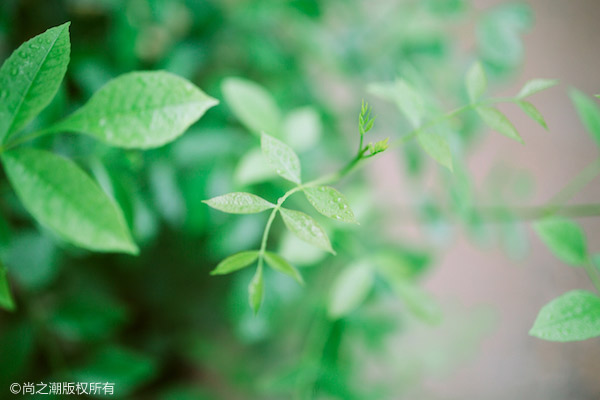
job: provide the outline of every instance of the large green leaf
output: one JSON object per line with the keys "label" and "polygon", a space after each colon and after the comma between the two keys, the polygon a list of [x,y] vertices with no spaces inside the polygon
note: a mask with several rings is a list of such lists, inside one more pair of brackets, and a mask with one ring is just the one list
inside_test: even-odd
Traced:
{"label": "large green leaf", "polygon": [[76,245],[95,251],[112,251],[136,254],[138,250],[131,237],[121,211],[90,177],[73,162],[45,151],[28,148],[20,148],[4,153],[2,159],[8,178],[25,207],[37,221],[53,230],[66,240]]}
{"label": "large green leaf", "polygon": [[0,307],[11,311],[14,310],[15,306],[12,296],[10,292],[10,288],[6,274],[6,270],[3,265],[0,265]]}
{"label": "large green leaf", "polygon": [[125,74],[112,80],[103,87],[81,108],[64,120],[49,128],[48,131],[68,131],[86,133],[111,145],[126,148],[151,148],[161,146],[173,140],[182,134],[210,108],[219,103],[217,100],[207,95],[187,80],[166,72],[136,72]]}
{"label": "large green leaf", "polygon": [[219,263],[215,269],[211,273],[211,275],[221,275],[228,274],[246,267],[252,264],[258,258],[259,252],[255,250],[250,251],[244,251],[233,255],[228,257]]}
{"label": "large green leaf", "polygon": [[306,196],[309,201],[318,212],[330,218],[344,222],[357,223],[353,212],[343,194],[334,188],[326,186],[320,186],[318,187],[308,187],[303,189]]}
{"label": "large green leaf", "polygon": [[267,134],[263,133],[261,137],[261,146],[262,152],[271,168],[279,175],[284,178],[295,183],[300,184],[301,182],[301,170],[299,158],[289,146]]}
{"label": "large green leaf", "polygon": [[480,106],[475,108],[477,112],[485,123],[487,125],[492,129],[508,137],[518,141],[518,142],[523,143],[523,141],[512,123],[508,119],[505,115],[495,108],[487,106]]}
{"label": "large green leaf", "polygon": [[57,27],[52,28],[24,43],[6,60],[0,69],[0,142],[4,142],[11,134],[20,130],[48,105],[55,95],[64,77],[70,58],[69,22]]}
{"label": "large green leaf", "polygon": [[579,116],[579,117],[587,131],[589,132],[600,146],[600,109],[596,103],[585,94],[577,90],[573,89],[569,94]]}
{"label": "large green leaf", "polygon": [[587,258],[587,250],[585,234],[580,226],[575,222],[559,217],[549,217],[532,225],[542,241],[545,243],[555,256],[564,262],[573,265],[580,266],[586,262]]}
{"label": "large green leaf", "polygon": [[574,290],[564,294],[548,303],[541,309],[529,334],[542,339],[561,342],[578,341],[600,336],[600,298],[596,295],[590,292],[582,290]]}
{"label": "large green leaf", "polygon": [[279,136],[281,128],[281,118],[280,111],[272,97],[264,88],[254,82],[239,78],[232,77],[225,80],[222,85],[223,93],[225,100],[240,121],[252,132],[259,135],[263,132],[276,136]]}
{"label": "large green leaf", "polygon": [[203,201],[205,203],[211,207],[227,213],[240,214],[247,214],[258,213],[274,207],[275,205],[258,196],[250,193],[240,192],[234,192]]}
{"label": "large green leaf", "polygon": [[284,222],[288,229],[302,240],[319,248],[335,254],[332,248],[328,237],[323,228],[312,218],[302,212],[281,208],[280,211]]}
{"label": "large green leaf", "polygon": [[328,306],[328,314],[333,318],[339,318],[348,314],[358,307],[365,300],[373,285],[373,273],[371,267],[364,262],[359,262],[349,266],[340,273],[335,280],[329,295]]}

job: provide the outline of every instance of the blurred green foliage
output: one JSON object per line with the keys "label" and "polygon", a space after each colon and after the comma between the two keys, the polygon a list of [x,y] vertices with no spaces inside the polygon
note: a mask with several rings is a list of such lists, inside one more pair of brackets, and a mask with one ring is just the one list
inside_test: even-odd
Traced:
{"label": "blurred green foliage", "polygon": [[[52,26],[71,20],[72,55],[67,77],[53,103],[26,129],[31,131],[56,121],[81,105],[111,78],[136,69],[163,69],[189,79],[212,96],[224,100],[176,142],[148,152],[116,150],[86,137],[73,135],[48,136],[37,139],[37,145],[77,159],[121,207],[141,251],[139,256],[97,254],[71,247],[34,224],[11,191],[5,177],[0,184],[0,257],[8,273],[17,311],[0,314],[0,398],[13,381],[115,381],[115,397],[147,399],[392,399],[420,391],[423,378],[449,369],[469,355],[494,322],[486,310],[440,304],[419,286],[451,235],[457,218],[477,241],[498,241],[513,250],[520,227],[508,222],[495,229],[481,223],[482,216],[472,210],[475,194],[462,160],[482,130],[475,113],[464,114],[458,124],[442,127],[452,150],[454,175],[437,168],[435,189],[420,180],[434,164],[414,142],[402,147],[399,168],[409,177],[419,208],[411,211],[422,222],[428,242],[421,245],[391,234],[395,220],[373,203],[370,178],[359,174],[341,183],[361,226],[323,222],[338,256],[308,247],[284,231],[283,223],[274,224],[272,246],[302,272],[307,284],[301,288],[290,277],[264,269],[266,292],[261,311],[255,316],[247,304],[247,286],[253,274],[247,270],[225,277],[209,277],[209,273],[226,255],[258,247],[267,215],[232,216],[209,209],[202,200],[245,188],[273,202],[289,187],[261,165],[257,131],[269,127],[299,154],[304,174],[314,178],[336,169],[352,156],[357,143],[356,118],[362,98],[371,98],[367,84],[401,79],[419,91],[434,111],[468,103],[463,77],[472,61],[480,58],[493,86],[515,74],[524,56],[521,36],[532,24],[531,11],[523,4],[506,4],[477,15],[467,0],[385,1],[380,2],[295,0],[285,2],[249,0],[3,0],[0,4],[0,61],[22,42]],[[259,85],[241,90],[260,91],[267,100],[254,104],[258,109],[241,118],[227,91],[244,83],[231,77],[242,77]],[[506,168],[483,195],[502,204],[516,196],[522,174]],[[410,131],[409,121],[388,104],[374,102],[379,124],[401,132]],[[462,25],[476,38],[467,53],[456,31]],[[271,109],[272,121],[261,115],[261,107]],[[309,206],[305,200],[292,200],[300,210]],[[370,135],[383,138],[376,125]]]}

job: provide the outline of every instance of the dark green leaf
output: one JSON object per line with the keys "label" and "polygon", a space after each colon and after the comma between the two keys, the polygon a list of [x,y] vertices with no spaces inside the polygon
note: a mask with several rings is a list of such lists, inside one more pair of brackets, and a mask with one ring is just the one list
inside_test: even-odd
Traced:
{"label": "dark green leaf", "polygon": [[313,219],[309,216],[301,212],[287,209],[281,207],[280,211],[285,224],[290,231],[304,241],[313,245],[321,249],[335,254],[332,248],[328,237],[323,228]]}
{"label": "dark green leaf", "polygon": [[13,187],[26,208],[39,222],[55,231],[64,239],[76,245],[95,251],[111,251],[137,254],[138,249],[131,237],[121,211],[90,177],[73,162],[45,151],[28,148],[21,148],[2,153],[2,159],[6,172]]}
{"label": "dark green leaf", "polygon": [[58,90],[66,71],[70,57],[69,22],[50,29],[45,32],[22,44],[4,63],[0,69],[0,142],[4,142],[11,134],[20,130],[51,102]]}
{"label": "dark green leaf", "polygon": [[216,209],[227,213],[240,214],[247,214],[258,213],[274,207],[275,205],[258,196],[249,193],[241,192],[235,192],[219,196],[218,196],[203,202]]}
{"label": "dark green leaf", "polygon": [[345,197],[342,193],[331,187],[325,186],[321,186],[317,187],[308,187],[303,189],[306,196],[309,201],[319,213],[333,219],[351,223],[357,223],[354,214]]}
{"label": "dark green leaf", "polygon": [[600,336],[600,298],[596,295],[587,291],[581,290],[573,290],[562,295],[544,306],[540,311],[532,328],[528,334],[545,340],[561,342],[579,341]]}
{"label": "dark green leaf", "polygon": [[162,146],[180,136],[210,108],[219,102],[208,96],[187,80],[163,71],[156,72],[135,72],[126,74],[112,80],[97,92],[92,97],[85,105],[70,116],[48,129],[48,131],[68,131],[85,133],[97,138],[112,146],[144,149]]}
{"label": "dark green leaf", "polygon": [[564,262],[571,265],[580,266],[586,262],[587,258],[587,250],[585,234],[579,225],[572,221],[559,217],[549,217],[534,224],[533,226],[540,238],[548,247],[555,256]]}
{"label": "dark green leaf", "polygon": [[267,264],[272,268],[278,271],[288,275],[295,279],[298,283],[303,284],[304,282],[302,277],[298,270],[291,265],[282,257],[275,253],[269,252],[265,252],[264,257]]}
{"label": "dark green leaf", "polygon": [[211,275],[219,275],[228,274],[246,267],[252,264],[258,257],[259,251],[254,250],[252,251],[244,251],[233,255],[228,257],[219,263],[215,269],[211,271]]}

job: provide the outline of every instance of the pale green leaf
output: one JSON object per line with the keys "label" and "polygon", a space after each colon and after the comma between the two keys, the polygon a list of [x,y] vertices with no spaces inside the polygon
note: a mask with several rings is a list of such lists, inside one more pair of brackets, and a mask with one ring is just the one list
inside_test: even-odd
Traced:
{"label": "pale green leaf", "polygon": [[328,237],[323,228],[312,218],[302,212],[281,208],[280,211],[284,222],[288,229],[302,240],[321,249],[335,254],[332,248]]}
{"label": "pale green leaf", "polygon": [[334,188],[326,186],[320,186],[318,187],[308,187],[303,189],[306,196],[309,201],[318,212],[330,218],[344,222],[357,223],[353,212],[344,195]]}
{"label": "pale green leaf", "polygon": [[522,110],[531,118],[547,130],[548,128],[544,118],[537,108],[532,104],[526,101],[518,101],[517,103]]}
{"label": "pale green leaf", "polygon": [[11,294],[8,279],[6,274],[6,270],[3,265],[0,265],[0,307],[5,309],[11,311],[15,309],[15,305]]}
{"label": "pale green leaf", "polygon": [[0,69],[0,142],[4,142],[11,134],[20,130],[51,102],[58,90],[67,69],[70,57],[69,22],[50,29],[45,32],[22,44],[4,63]]}
{"label": "pale green leaf", "polygon": [[361,261],[346,268],[336,277],[330,292],[327,307],[330,318],[339,318],[347,315],[363,303],[371,290],[373,283],[373,273],[371,267],[366,263]]}
{"label": "pale green leaf", "polygon": [[237,183],[241,185],[250,185],[270,180],[277,177],[276,173],[271,169],[260,148],[254,148],[243,155],[238,164],[234,173],[234,178]]}
{"label": "pale green leaf", "polygon": [[477,62],[471,66],[467,72],[466,77],[466,86],[468,95],[471,102],[474,102],[480,98],[485,92],[487,88],[487,79],[486,74],[481,63]]}
{"label": "pale green leaf", "polygon": [[222,275],[237,271],[246,267],[250,265],[257,260],[259,253],[256,249],[251,251],[245,251],[232,255],[221,261],[213,271],[211,271],[211,275]]}
{"label": "pale green leaf", "polygon": [[416,128],[420,125],[425,114],[425,108],[423,99],[417,90],[404,80],[399,79],[392,83],[378,83],[369,85],[369,92],[384,99],[395,102],[398,107],[414,128]]}
{"label": "pale green leaf", "polygon": [[580,226],[576,223],[570,220],[559,217],[550,217],[537,222],[533,225],[534,229],[540,238],[555,256],[564,262],[571,265],[580,266],[586,262],[587,258],[587,250],[585,234]]}
{"label": "pale green leaf", "polygon": [[172,141],[181,135],[209,109],[219,102],[215,99],[210,97],[188,81],[175,75],[162,71],[153,72],[134,72],[122,75],[110,81],[103,87],[81,108],[64,120],[49,128],[48,131],[67,131],[84,133],[101,140],[112,146],[143,149],[158,147]]}
{"label": "pale green leaf", "polygon": [[544,79],[534,79],[525,83],[525,84],[520,91],[517,96],[517,98],[523,99],[536,93],[550,88],[557,85],[559,83],[558,80]]}
{"label": "pale green leaf", "polygon": [[486,106],[477,106],[476,111],[488,127],[504,135],[521,143],[524,142],[513,125],[504,114],[495,108]]}
{"label": "pale green leaf", "polygon": [[596,295],[590,292],[582,290],[574,290],[564,294],[548,303],[541,309],[529,334],[544,340],[562,342],[579,341],[600,336],[600,298]]}
{"label": "pale green leaf", "polygon": [[586,95],[578,90],[572,89],[569,94],[581,121],[586,129],[600,146],[600,109],[596,103]]}
{"label": "pale green leaf", "polygon": [[453,169],[452,155],[449,144],[444,136],[437,132],[427,131],[425,132],[421,132],[417,137],[418,142],[425,152],[440,164],[452,171]]}
{"label": "pale green leaf", "polygon": [[240,214],[247,214],[258,213],[274,207],[275,205],[258,196],[250,193],[240,192],[234,192],[203,201],[205,203],[211,207],[227,213]]}
{"label": "pale green leaf", "polygon": [[435,324],[440,322],[442,315],[441,309],[438,303],[426,292],[414,283],[407,281],[402,281],[398,280],[392,283],[393,288],[409,310],[411,312],[418,318],[428,323]]}
{"label": "pale green leaf", "polygon": [[287,143],[294,149],[301,152],[309,149],[316,145],[320,139],[323,128],[321,118],[315,109],[311,107],[303,107],[291,111],[285,118],[283,126],[283,140]]}
{"label": "pale green leaf", "polygon": [[300,184],[301,182],[301,170],[299,158],[291,148],[282,142],[264,133],[261,135],[261,146],[262,152],[269,165],[277,174],[286,179],[295,183]]}
{"label": "pale green leaf", "polygon": [[279,136],[281,128],[281,118],[280,111],[272,97],[263,87],[251,81],[240,78],[232,77],[224,80],[222,86],[223,93],[225,100],[241,123],[252,132],[259,135],[263,132],[276,136]]}
{"label": "pale green leaf", "polygon": [[20,148],[3,153],[2,159],[8,178],[25,207],[37,221],[58,233],[62,238],[76,245],[95,251],[112,251],[136,254],[139,250],[133,242],[121,211],[90,177],[73,162],[45,151],[28,148]]}
{"label": "pale green leaf", "polygon": [[248,287],[249,303],[255,314],[259,311],[262,301],[264,293],[263,265],[260,261],[259,264],[253,277]]}
{"label": "pale green leaf", "polygon": [[269,252],[265,252],[264,257],[267,264],[273,269],[288,275],[295,279],[298,283],[303,284],[304,282],[302,277],[298,270],[288,263],[284,258],[279,255],[275,253]]}

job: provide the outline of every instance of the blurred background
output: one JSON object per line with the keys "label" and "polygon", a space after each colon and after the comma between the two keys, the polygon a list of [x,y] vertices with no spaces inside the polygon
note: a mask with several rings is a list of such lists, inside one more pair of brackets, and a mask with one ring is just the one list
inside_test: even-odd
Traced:
{"label": "blurred background", "polygon": [[[598,339],[565,344],[545,342],[527,335],[540,307],[571,288],[592,289],[583,270],[570,268],[554,258],[513,211],[515,207],[543,205],[598,155],[598,149],[579,121],[567,94],[571,85],[591,95],[600,92],[597,44],[600,3],[593,0],[533,0],[526,2],[479,0],[368,1],[140,0],[3,0],[0,6],[0,60],[4,60],[21,43],[55,25],[71,20],[72,55],[67,77],[55,100],[27,129],[53,122],[79,107],[108,80],[131,70],[165,69],[188,79],[221,102],[175,143],[147,152],[115,150],[80,135],[63,134],[38,139],[35,145],[52,149],[80,163],[120,205],[142,250],[140,257],[91,253],[67,245],[33,223],[2,176],[0,258],[8,271],[17,309],[0,315],[0,398],[7,396],[10,382],[114,381],[116,397],[140,399],[600,399],[600,348]],[[474,60],[481,60],[490,78],[490,94],[513,96],[529,78],[559,78],[561,85],[531,98],[548,122],[548,133],[513,106],[501,106],[526,141],[524,146],[483,128],[475,115],[465,114],[451,131],[455,170],[452,175],[432,161],[414,142],[388,151],[336,186],[346,194],[362,225],[350,227],[322,220],[339,255],[334,257],[308,248],[287,234],[278,220],[269,243],[301,270],[307,284],[302,288],[282,274],[267,273],[264,305],[255,317],[246,301],[250,270],[223,277],[210,277],[208,273],[224,256],[258,246],[267,215],[231,216],[209,209],[201,200],[236,190],[251,191],[273,201],[285,192],[286,184],[264,172],[258,159],[259,140],[236,115],[221,87],[225,78],[236,76],[255,82],[274,98],[280,119],[278,135],[300,154],[304,176],[312,178],[337,169],[352,157],[358,141],[357,118],[362,98],[370,101],[377,116],[372,140],[399,137],[412,129],[394,104],[374,96],[369,84],[390,85],[397,77],[407,80],[443,111],[465,104],[464,74]],[[358,264],[373,265],[372,281],[357,307],[340,318],[329,318],[327,308],[340,275]],[[599,252],[600,229],[595,218],[581,219],[592,251]],[[600,193],[596,180],[575,197],[573,203],[596,203]],[[488,220],[480,207],[500,208],[504,218]],[[297,198],[293,208],[308,210],[308,203]]]}

